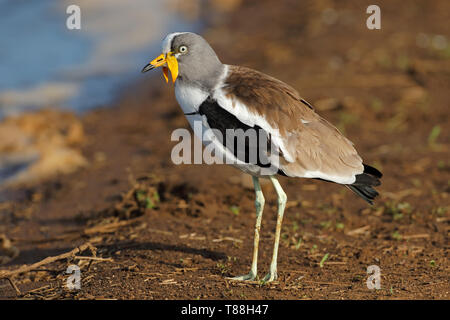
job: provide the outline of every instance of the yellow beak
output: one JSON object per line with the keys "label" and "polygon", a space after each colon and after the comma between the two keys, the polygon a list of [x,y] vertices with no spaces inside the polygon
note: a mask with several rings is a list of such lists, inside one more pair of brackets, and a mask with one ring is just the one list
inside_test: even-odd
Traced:
{"label": "yellow beak", "polygon": [[172,77],[173,83],[175,82],[178,76],[178,64],[177,60],[174,55],[173,52],[170,52],[166,54],[162,54],[153,60],[142,69],[143,73],[148,71],[162,66],[163,68],[163,73],[164,77],[167,83],[168,81],[168,69],[170,70]]}

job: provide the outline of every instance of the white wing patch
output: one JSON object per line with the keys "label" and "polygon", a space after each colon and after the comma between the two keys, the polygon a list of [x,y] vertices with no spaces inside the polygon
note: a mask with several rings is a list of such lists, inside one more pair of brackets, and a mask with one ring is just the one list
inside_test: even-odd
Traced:
{"label": "white wing patch", "polygon": [[318,178],[326,180],[335,182],[341,184],[350,184],[354,183],[356,179],[354,175],[350,177],[335,176],[324,174],[323,172],[317,171],[307,171],[301,176],[304,178]]}

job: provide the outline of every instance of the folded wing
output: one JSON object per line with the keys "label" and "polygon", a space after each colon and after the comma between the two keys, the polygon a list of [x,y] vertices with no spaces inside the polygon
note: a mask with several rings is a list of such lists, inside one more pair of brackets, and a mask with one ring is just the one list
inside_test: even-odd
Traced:
{"label": "folded wing", "polygon": [[362,160],[356,151],[352,143],[339,132],[335,127],[315,113],[311,105],[301,98],[297,91],[281,81],[249,68],[233,66],[228,66],[228,72],[220,86],[213,92],[212,97],[219,105],[249,127],[257,126],[265,130],[271,137],[272,141],[280,150],[280,171],[290,177],[318,178],[343,184],[353,184],[356,180],[356,176],[363,173],[364,169]]}

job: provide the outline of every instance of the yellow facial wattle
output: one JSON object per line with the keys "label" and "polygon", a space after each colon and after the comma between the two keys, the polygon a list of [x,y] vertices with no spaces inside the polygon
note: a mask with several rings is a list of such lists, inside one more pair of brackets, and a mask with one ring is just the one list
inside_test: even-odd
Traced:
{"label": "yellow facial wattle", "polygon": [[178,63],[176,57],[175,57],[173,52],[168,52],[170,53],[160,55],[156,58],[153,60],[142,69],[142,72],[146,72],[155,68],[162,67],[163,69],[163,74],[166,81],[167,83],[168,81],[168,70],[170,70],[172,76],[172,80],[174,84],[178,76]]}
{"label": "yellow facial wattle", "polygon": [[[167,64],[172,76],[173,83],[175,83],[176,80],[178,76],[178,63],[176,57],[170,52],[169,51],[166,58]],[[168,79],[165,80],[168,82]]]}

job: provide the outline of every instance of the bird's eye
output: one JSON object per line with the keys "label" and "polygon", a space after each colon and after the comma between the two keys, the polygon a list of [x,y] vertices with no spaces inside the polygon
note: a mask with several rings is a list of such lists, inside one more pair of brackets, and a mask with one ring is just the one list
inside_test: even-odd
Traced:
{"label": "bird's eye", "polygon": [[179,52],[182,53],[186,53],[187,51],[187,47],[183,45],[184,46],[180,46],[179,48]]}

